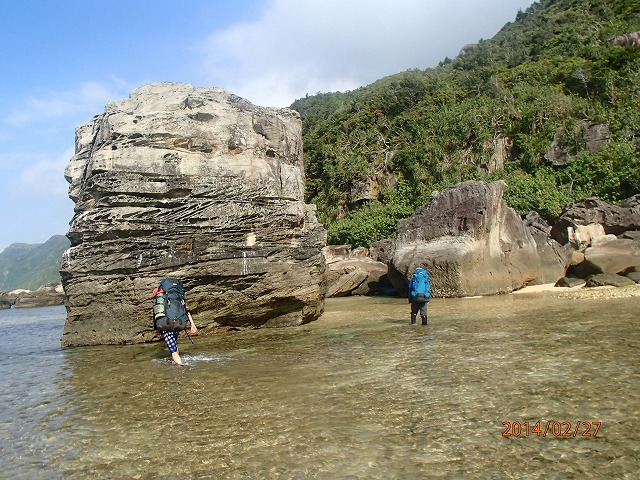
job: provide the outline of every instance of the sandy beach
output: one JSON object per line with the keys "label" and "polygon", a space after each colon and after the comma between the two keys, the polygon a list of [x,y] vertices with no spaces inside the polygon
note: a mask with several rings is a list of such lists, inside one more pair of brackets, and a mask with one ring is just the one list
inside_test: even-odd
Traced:
{"label": "sandy beach", "polygon": [[640,284],[623,287],[606,286],[600,287],[587,287],[583,286],[577,287],[555,287],[553,283],[546,284],[527,286],[511,293],[514,295],[540,293],[551,294],[560,298],[591,299],[623,298],[640,297]]}

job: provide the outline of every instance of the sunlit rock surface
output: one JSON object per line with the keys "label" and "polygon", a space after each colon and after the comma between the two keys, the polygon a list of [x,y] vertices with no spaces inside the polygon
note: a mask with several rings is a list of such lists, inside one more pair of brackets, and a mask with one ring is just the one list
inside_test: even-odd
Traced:
{"label": "sunlit rock surface", "polygon": [[488,183],[470,181],[433,193],[429,203],[418,208],[412,216],[398,223],[398,235],[389,275],[399,293],[405,291],[408,280],[416,266],[424,266],[430,271],[432,294],[438,297],[454,297],[495,294],[511,292],[539,279],[542,269],[536,244],[526,224],[514,210],[506,206],[502,197],[505,185],[502,181]]}
{"label": "sunlit rock surface", "polygon": [[68,236],[72,244],[64,256],[62,270],[68,315],[62,340],[63,346],[139,342],[153,338],[150,293],[163,277],[174,276],[184,280],[189,308],[202,334],[220,329],[296,325],[314,320],[322,313],[325,295],[325,265],[321,250],[326,242],[326,232],[316,220],[315,207],[304,204],[304,176],[300,117],[292,110],[260,107],[218,88],[195,88],[188,84],[164,83],[141,86],[123,101],[108,104],[103,112],[76,130],[76,151],[65,172],[71,197],[77,203]]}

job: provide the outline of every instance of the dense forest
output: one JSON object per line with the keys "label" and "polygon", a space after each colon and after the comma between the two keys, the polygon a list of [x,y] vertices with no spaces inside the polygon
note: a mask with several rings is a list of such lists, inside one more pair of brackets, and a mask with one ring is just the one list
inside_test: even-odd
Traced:
{"label": "dense forest", "polygon": [[523,215],[534,209],[550,221],[559,215],[565,204],[594,195],[613,204],[640,192],[640,45],[622,35],[640,31],[640,0],[539,0],[505,26],[494,37],[465,47],[455,59],[444,58],[436,68],[401,72],[350,92],[321,93],[294,101],[291,107],[302,114],[307,184],[306,201],[318,205],[318,218],[328,229],[328,243],[367,246],[380,239],[394,237],[398,219],[409,216],[416,207],[428,201],[430,193],[465,180],[506,180],[505,202]]}

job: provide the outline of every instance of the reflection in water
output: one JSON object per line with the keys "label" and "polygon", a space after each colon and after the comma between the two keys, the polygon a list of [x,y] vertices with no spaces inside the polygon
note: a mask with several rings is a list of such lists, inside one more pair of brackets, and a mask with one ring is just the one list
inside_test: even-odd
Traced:
{"label": "reflection in water", "polygon": [[[43,388],[32,393],[41,397],[41,413],[30,413],[27,420],[34,433],[21,445],[28,453],[10,452],[1,459],[10,478],[562,478],[619,478],[638,472],[640,383],[638,368],[640,357],[636,298],[603,301],[571,300],[539,295],[437,300],[431,301],[429,326],[409,326],[409,305],[400,299],[378,298],[331,299],[321,320],[298,328],[268,329],[194,339],[194,345],[182,338],[180,347],[187,365],[181,368],[170,364],[164,344],[112,347],[89,347],[59,352],[57,374],[42,380]],[[523,433],[525,422],[539,422],[602,422],[598,437],[557,437]],[[521,422],[521,436],[504,437],[505,422]],[[18,431],[8,438],[23,437]]]}

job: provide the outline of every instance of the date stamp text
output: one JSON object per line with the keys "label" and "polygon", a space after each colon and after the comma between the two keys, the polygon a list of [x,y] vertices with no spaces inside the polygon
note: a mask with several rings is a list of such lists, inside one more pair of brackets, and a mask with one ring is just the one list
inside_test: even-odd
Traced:
{"label": "date stamp text", "polygon": [[530,437],[534,436],[541,437],[591,437],[595,438],[600,432],[602,422],[596,421],[589,422],[585,421],[577,421],[575,422],[547,420],[546,422],[542,421],[531,422],[527,421],[523,422],[514,421],[516,422],[503,421],[504,430],[501,435],[504,437]]}

